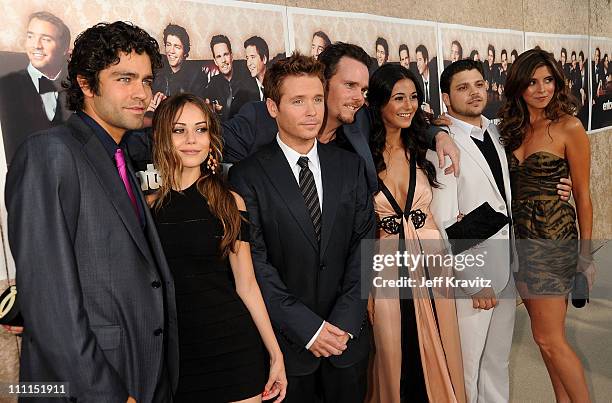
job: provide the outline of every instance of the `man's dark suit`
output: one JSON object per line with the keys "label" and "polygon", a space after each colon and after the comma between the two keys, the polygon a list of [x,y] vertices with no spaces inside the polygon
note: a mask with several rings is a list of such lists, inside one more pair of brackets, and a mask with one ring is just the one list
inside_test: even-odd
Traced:
{"label": "man's dark suit", "polygon": [[7,163],[10,163],[16,150],[29,134],[61,124],[70,115],[63,105],[64,93],[60,91],[56,112],[53,121],[48,120],[41,97],[37,91],[28,72],[24,69],[7,75],[0,79],[0,121]]}
{"label": "man's dark suit", "polygon": [[[230,169],[230,182],[246,202],[252,228],[251,249],[256,275],[280,345],[283,352],[288,376],[304,376],[315,372],[323,359],[317,358],[305,348],[324,320],[353,335],[342,355],[326,359],[335,368],[348,368],[368,358],[371,331],[366,318],[366,299],[361,299],[361,240],[374,238],[375,222],[371,196],[366,184],[363,160],[354,154],[329,145],[318,144],[323,191],[322,222],[320,248],[317,242],[312,222],[296,180],[286,158],[277,142],[272,142]],[[339,389],[347,385],[335,385]]]}
{"label": "man's dark suit", "polygon": [[[21,358],[20,381],[68,381],[70,395],[80,402],[125,402],[129,394],[141,402],[154,401],[158,380],[162,379],[162,362],[168,370],[163,378],[175,389],[178,377],[178,349],[174,286],[149,210],[145,209],[143,230],[114,164],[93,130],[74,114],[65,124],[34,135],[25,141],[9,168],[6,185],[9,243],[16,263],[21,309],[25,322]],[[144,206],[142,192],[135,192]]]}

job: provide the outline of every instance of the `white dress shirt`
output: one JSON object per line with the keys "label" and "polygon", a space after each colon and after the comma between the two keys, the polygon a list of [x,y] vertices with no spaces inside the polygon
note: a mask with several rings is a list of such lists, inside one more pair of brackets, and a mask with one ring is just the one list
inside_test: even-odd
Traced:
{"label": "white dress shirt", "polygon": [[322,212],[323,194],[320,164],[317,149],[317,141],[315,141],[313,146],[307,154],[303,155],[299,153],[284,143],[283,143],[278,134],[277,135],[277,141],[291,168],[298,186],[299,186],[299,175],[301,168],[298,164],[299,157],[307,157],[309,161],[308,166],[313,174],[319,201],[319,206]]}
{"label": "white dress shirt", "polygon": [[258,87],[259,93],[260,101],[264,101],[263,85],[259,80],[257,77],[255,77],[256,83]]}
{"label": "white dress shirt", "polygon": [[[59,92],[55,91],[54,92],[50,92],[40,95],[43,103],[46,115],[51,122],[56,114],[58,93]],[[39,91],[39,79],[44,76],[43,74],[30,63],[27,68],[27,71],[35,87],[37,92]],[[59,77],[60,72],[56,77],[52,78],[47,77],[49,80],[54,81]]]}
{"label": "white dress shirt", "polygon": [[481,126],[479,127],[458,119],[450,115],[446,116],[451,120],[452,124],[450,127],[452,132],[455,134],[464,135],[468,135],[480,141],[484,141],[484,132],[487,131],[497,133],[497,128],[490,120],[485,117],[481,115]]}

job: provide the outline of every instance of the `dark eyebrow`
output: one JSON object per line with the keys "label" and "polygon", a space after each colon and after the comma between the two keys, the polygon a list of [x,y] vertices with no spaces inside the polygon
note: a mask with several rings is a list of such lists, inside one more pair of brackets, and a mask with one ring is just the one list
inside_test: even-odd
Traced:
{"label": "dark eyebrow", "polygon": [[[196,127],[198,125],[204,124],[206,125],[209,123],[206,121],[202,121],[195,123]],[[178,122],[173,123],[176,125],[179,125],[186,126],[186,123]]]}
{"label": "dark eyebrow", "polygon": [[126,76],[136,78],[138,75],[136,73],[127,71],[116,71],[111,74],[113,76]]}

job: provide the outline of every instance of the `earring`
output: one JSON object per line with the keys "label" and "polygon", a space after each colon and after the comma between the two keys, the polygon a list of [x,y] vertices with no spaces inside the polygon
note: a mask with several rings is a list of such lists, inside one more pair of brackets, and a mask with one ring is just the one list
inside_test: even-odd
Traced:
{"label": "earring", "polygon": [[217,171],[218,164],[213,154],[210,151],[206,159],[206,171],[210,171],[213,175],[216,174],[216,169]]}

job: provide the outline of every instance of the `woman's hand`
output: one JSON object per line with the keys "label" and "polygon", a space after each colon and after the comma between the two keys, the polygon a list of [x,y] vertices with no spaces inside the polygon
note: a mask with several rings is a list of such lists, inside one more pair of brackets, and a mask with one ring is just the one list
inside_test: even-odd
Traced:
{"label": "woman's hand", "polygon": [[23,333],[24,329],[24,328],[20,326],[16,326],[2,325],[5,330],[10,333],[14,335],[19,335]]}
{"label": "woman's hand", "polygon": [[270,400],[277,396],[273,403],[279,403],[284,400],[288,383],[287,381],[282,354],[279,358],[271,359],[269,377],[268,381],[265,386],[264,391],[262,394],[262,400]]}

